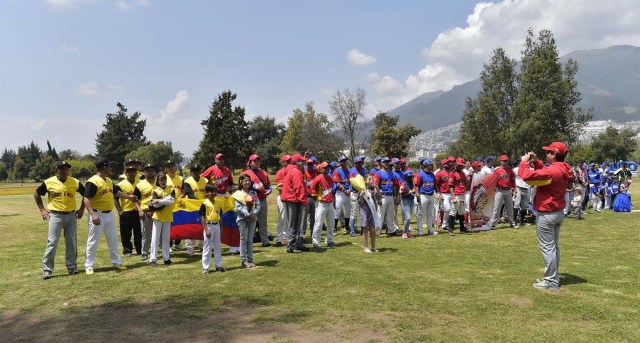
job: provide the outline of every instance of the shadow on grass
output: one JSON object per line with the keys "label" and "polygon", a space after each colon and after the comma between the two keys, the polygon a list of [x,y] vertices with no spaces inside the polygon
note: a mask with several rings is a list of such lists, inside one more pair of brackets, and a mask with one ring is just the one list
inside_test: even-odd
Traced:
{"label": "shadow on grass", "polygon": [[386,248],[378,248],[379,252],[396,252],[399,250],[396,248],[384,247]]}
{"label": "shadow on grass", "polygon": [[565,273],[559,273],[560,279],[560,284],[563,285],[570,285],[584,283],[588,283],[587,279],[574,275]]}
{"label": "shadow on grass", "polygon": [[96,305],[75,306],[72,302],[57,315],[35,314],[28,312],[5,312],[0,315],[0,332],[3,342],[29,341],[48,342],[114,342],[135,340],[139,342],[176,341],[242,341],[246,338],[251,338],[255,341],[270,341],[273,337],[296,338],[302,334],[299,325],[313,315],[309,311],[293,310],[278,310],[277,314],[269,313],[262,307],[271,305],[272,301],[265,297],[246,296],[233,299],[221,299],[224,295],[218,294],[212,297],[166,297],[151,301],[138,301],[131,299],[116,300]]}

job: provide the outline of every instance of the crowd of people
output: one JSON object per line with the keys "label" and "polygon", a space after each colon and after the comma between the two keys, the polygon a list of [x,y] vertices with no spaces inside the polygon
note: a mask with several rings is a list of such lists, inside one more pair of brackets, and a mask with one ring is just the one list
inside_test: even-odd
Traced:
{"label": "crowd of people", "polygon": [[[409,168],[405,159],[380,157],[367,161],[364,156],[355,156],[349,168],[347,156],[342,156],[335,162],[328,162],[307,153],[281,156],[282,167],[275,173],[275,185],[271,185],[269,174],[261,168],[260,157],[254,154],[248,157],[247,167],[235,182],[222,153],[215,154],[215,164],[204,170],[198,163],[189,166],[190,176],[184,178],[177,173],[177,165],[169,160],[164,166],[144,165],[135,160],[126,161],[124,173],[116,184],[111,178],[111,163],[103,158],[95,162],[97,173],[83,184],[70,175],[70,165],[64,161],[56,163],[56,175],[44,181],[34,194],[42,218],[49,221],[48,241],[43,259],[43,279],[52,278],[57,245],[63,230],[66,243],[66,266],[70,274],[77,274],[77,221],[87,212],[89,229],[86,247],[85,274],[93,274],[99,239],[104,231],[113,267],[126,270],[119,253],[114,208],[120,219],[120,239],[124,256],[131,257],[134,252],[153,267],[158,267],[160,245],[163,264],[170,266],[172,249],[185,249],[190,256],[196,251],[197,240],[169,241],[174,202],[179,198],[204,200],[199,212],[202,220],[202,271],[208,275],[213,254],[216,271],[225,272],[222,262],[220,218],[221,209],[227,200],[234,203],[240,235],[240,246],[229,248],[233,254],[239,252],[241,267],[255,268],[253,257],[254,234],[262,247],[270,247],[274,238],[276,247],[285,247],[287,253],[299,253],[313,249],[335,248],[335,238],[340,223],[346,236],[362,237],[364,253],[376,253],[376,239],[383,234],[408,239],[414,236],[436,235],[443,231],[452,237],[457,226],[460,233],[468,233],[469,193],[473,174],[492,174],[497,176],[493,215],[489,223],[493,229],[502,221],[517,229],[533,216],[543,217],[559,229],[556,210],[565,216],[574,215],[581,219],[588,203],[597,211],[610,208],[615,195],[625,191],[632,178],[624,169],[612,174],[607,165],[585,164],[581,162],[574,168],[563,162],[568,150],[564,144],[557,142],[543,149],[553,154],[546,166],[531,152],[514,164],[506,154],[499,157],[497,167],[493,156],[469,161],[451,156],[436,162],[427,158],[420,160],[418,168]],[[268,198],[275,190],[278,216],[274,236],[268,230]],[[546,268],[553,269],[537,289],[558,287],[557,268],[549,265],[542,240],[540,242]],[[529,180],[555,181],[551,185],[531,186]],[[76,193],[82,197],[80,208],[76,210]],[[311,249],[304,244],[306,236],[311,236]],[[560,185],[562,200],[547,200],[557,196]],[[48,195],[47,208],[42,202],[43,195]],[[412,216],[418,225],[411,229]],[[546,212],[555,212],[553,217],[545,217]],[[364,167],[369,161],[370,169]]]}

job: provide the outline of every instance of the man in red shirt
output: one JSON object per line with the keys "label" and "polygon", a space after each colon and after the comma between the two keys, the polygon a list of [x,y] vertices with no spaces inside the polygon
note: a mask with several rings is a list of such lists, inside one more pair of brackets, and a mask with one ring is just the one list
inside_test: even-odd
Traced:
{"label": "man in red shirt", "polygon": [[289,236],[288,234],[287,253],[298,253],[304,251],[310,250],[304,246],[304,242],[301,236],[302,218],[304,211],[304,207],[308,205],[307,190],[304,177],[304,167],[306,159],[299,154],[294,154],[291,159],[296,166],[289,169],[284,177],[283,181],[281,197],[286,208]]}
{"label": "man in red shirt", "polygon": [[558,243],[559,239],[560,228],[564,218],[565,195],[569,180],[574,176],[570,165],[564,162],[568,149],[563,142],[554,142],[542,149],[546,151],[546,161],[551,165],[547,167],[531,152],[523,156],[517,172],[523,181],[544,180],[547,185],[537,185],[535,193],[533,207],[538,212],[537,221],[537,231],[539,246],[545,263],[544,280],[538,280],[533,284],[533,288],[557,290],[560,286],[560,280],[558,272],[560,256],[560,252]]}
{"label": "man in red shirt", "polygon": [[461,234],[470,232],[464,226],[465,201],[469,183],[468,177],[464,171],[464,168],[466,164],[464,158],[458,158],[455,162],[456,164],[455,169],[450,172],[449,177],[449,189],[451,197],[451,208],[448,219],[448,231],[450,236],[453,236],[453,230],[456,218],[459,221]]}
{"label": "man in red shirt", "polygon": [[499,216],[503,205],[504,205],[504,212],[512,227],[517,229],[519,226],[515,221],[513,213],[513,197],[515,190],[515,175],[511,167],[509,159],[507,155],[502,155],[500,158],[500,166],[493,171],[493,175],[497,176],[494,198],[493,213],[489,223],[490,227],[495,228]]}
{"label": "man in red shirt", "polygon": [[215,164],[206,169],[200,176],[209,180],[209,183],[216,185],[217,196],[228,196],[228,192],[229,188],[233,183],[233,179],[232,175],[230,171],[224,164],[224,157],[222,153],[217,153],[215,156]]}
{"label": "man in red shirt", "polygon": [[242,174],[250,176],[255,191],[260,202],[260,209],[257,218],[257,225],[259,229],[259,233],[263,248],[271,246],[269,239],[269,235],[267,227],[267,215],[268,211],[267,198],[271,193],[272,189],[267,172],[260,168],[260,157],[255,154],[249,155],[249,168],[242,173]]}
{"label": "man in red shirt", "polygon": [[282,185],[283,180],[286,173],[291,166],[295,166],[291,162],[291,156],[286,154],[281,157],[282,168],[276,172],[275,177],[276,188],[278,191],[277,201],[278,215],[278,220],[276,230],[276,246],[278,247],[282,246],[282,242],[288,237],[286,218],[287,218],[286,211],[281,199]]}
{"label": "man in red shirt", "polygon": [[439,203],[436,207],[439,208],[439,219],[438,221],[442,223],[442,228],[448,228],[448,220],[444,220],[451,210],[451,195],[449,191],[449,174],[455,158],[451,156],[450,157],[441,161],[441,167],[435,174],[436,191],[438,194],[437,198]]}
{"label": "man in red shirt", "polygon": [[335,247],[335,243],[333,239],[333,232],[334,228],[331,224],[335,225],[334,218],[335,214],[334,203],[334,195],[333,190],[334,182],[329,173],[329,166],[327,162],[323,162],[318,165],[319,174],[312,181],[310,187],[310,192],[311,198],[316,198],[315,207],[316,205],[315,216],[315,224],[312,237],[313,247],[317,249],[322,249],[320,243],[323,224],[323,220],[326,221],[327,231],[326,245],[329,247]]}

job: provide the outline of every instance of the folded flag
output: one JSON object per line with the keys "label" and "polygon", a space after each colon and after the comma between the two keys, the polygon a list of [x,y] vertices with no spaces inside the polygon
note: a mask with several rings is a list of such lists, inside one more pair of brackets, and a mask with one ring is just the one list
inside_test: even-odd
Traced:
{"label": "folded flag", "polygon": [[[192,239],[203,240],[203,229],[199,210],[204,200],[180,198],[175,200],[173,215],[173,221],[171,225],[171,232],[170,239],[174,240],[185,239]],[[215,203],[222,204],[221,213],[221,242],[227,245],[236,247],[239,246],[239,229],[236,220],[237,217],[232,197],[226,196],[222,200]]]}

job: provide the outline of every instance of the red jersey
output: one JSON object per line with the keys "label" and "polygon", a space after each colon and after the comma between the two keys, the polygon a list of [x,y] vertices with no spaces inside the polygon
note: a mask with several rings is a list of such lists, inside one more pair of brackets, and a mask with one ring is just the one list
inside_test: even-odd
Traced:
{"label": "red jersey", "polygon": [[233,178],[229,169],[224,166],[220,168],[216,165],[211,165],[203,174],[202,172],[201,177],[208,178],[209,182],[215,185],[219,194],[227,193],[229,187],[233,182]]}
{"label": "red jersey", "polygon": [[322,174],[318,174],[311,182],[310,191],[310,195],[318,200],[322,202],[329,203],[334,202],[334,195],[333,191],[334,183],[333,179],[328,175]]}
{"label": "red jersey", "polygon": [[515,174],[511,168],[507,169],[499,167],[494,170],[493,175],[497,176],[496,188],[503,189],[509,188],[515,190]]}
{"label": "red jersey", "polygon": [[312,180],[313,180],[318,176],[318,172],[317,169],[308,169],[306,170],[305,171],[305,180],[308,191],[311,191],[311,186]]}
{"label": "red jersey", "polygon": [[560,211],[565,208],[565,194],[569,181],[573,176],[573,172],[570,165],[564,162],[556,162],[547,167],[538,159],[534,165],[534,170],[530,170],[529,162],[521,162],[518,171],[519,176],[525,181],[534,180],[551,180],[550,184],[543,186],[537,186],[534,199],[534,209],[543,212],[551,212]]}
{"label": "red jersey", "polygon": [[464,195],[468,187],[468,178],[464,171],[458,171],[454,169],[453,171],[449,173],[449,187],[453,187],[454,193],[456,195]]}
{"label": "red jersey", "polygon": [[283,185],[281,195],[281,200],[284,202],[301,203],[306,205],[308,202],[307,196],[308,194],[307,188],[305,184],[305,177],[303,172],[297,168],[291,168],[286,174],[283,180]]}
{"label": "red jersey", "polygon": [[265,200],[267,196],[265,191],[272,188],[270,183],[268,174],[264,170],[260,169],[256,170],[246,169],[242,174],[250,177],[259,200]]}
{"label": "red jersey", "polygon": [[435,179],[436,188],[437,192],[442,193],[449,193],[449,172],[444,169],[440,169],[435,175]]}

